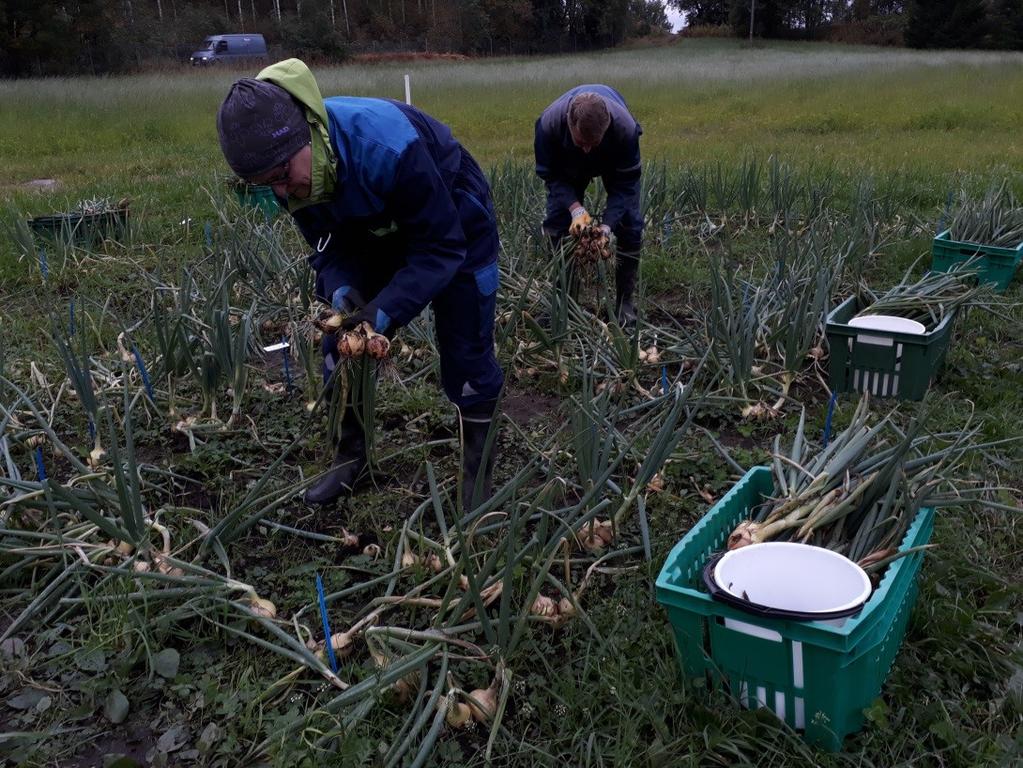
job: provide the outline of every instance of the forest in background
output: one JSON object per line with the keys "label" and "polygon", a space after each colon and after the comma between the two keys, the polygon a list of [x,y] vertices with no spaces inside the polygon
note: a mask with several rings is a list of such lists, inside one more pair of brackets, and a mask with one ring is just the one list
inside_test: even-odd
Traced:
{"label": "forest in background", "polygon": [[208,34],[247,32],[264,34],[272,57],[299,56],[314,61],[340,62],[357,53],[442,52],[478,56],[560,53],[615,47],[632,38],[669,35],[668,10],[678,11],[687,22],[683,35],[818,40],[925,48],[1023,49],[1023,0],[315,0],[0,0],[0,76],[13,77],[130,72],[184,62]]}

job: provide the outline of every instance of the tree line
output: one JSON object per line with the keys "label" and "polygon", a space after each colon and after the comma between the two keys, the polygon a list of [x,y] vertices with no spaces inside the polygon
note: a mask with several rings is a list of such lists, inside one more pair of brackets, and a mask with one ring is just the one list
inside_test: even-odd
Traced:
{"label": "tree line", "polygon": [[116,73],[183,61],[210,34],[249,32],[264,34],[272,56],[296,56],[337,62],[354,53],[381,51],[453,52],[474,55],[527,54],[591,49],[619,45],[625,38],[670,31],[663,0],[0,0],[0,75],[9,77],[82,73]]}
{"label": "tree line", "polygon": [[1023,49],[1023,0],[671,0],[669,4],[684,12],[691,29],[724,29],[739,37],[806,39],[824,39],[930,48],[976,48]]}
{"label": "tree line", "polygon": [[667,32],[666,6],[685,12],[688,31],[748,37],[829,40],[922,47],[1023,49],[1023,0],[0,0],[0,76],[118,73],[184,61],[208,34],[255,31],[264,35],[274,56],[296,55],[315,60],[339,61],[354,53],[381,51],[453,52],[475,55],[552,53],[616,46],[627,38]]}

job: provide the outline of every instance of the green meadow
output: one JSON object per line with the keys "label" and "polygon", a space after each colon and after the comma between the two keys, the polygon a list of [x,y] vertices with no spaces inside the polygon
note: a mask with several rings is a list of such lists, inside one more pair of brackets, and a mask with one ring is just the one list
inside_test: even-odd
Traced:
{"label": "green meadow", "polygon": [[[403,97],[403,74],[410,73],[414,103],[448,123],[483,164],[530,157],[533,121],[546,105],[570,85],[588,81],[608,83],[621,90],[644,127],[643,150],[647,158],[679,163],[733,158],[747,150],[779,155],[801,166],[833,167],[843,171],[898,171],[923,180],[979,171],[998,165],[1018,167],[1023,151],[1023,55],[986,53],[932,53],[820,45],[780,44],[751,48],[733,42],[686,40],[671,46],[552,58],[315,67],[322,93]],[[19,185],[33,179],[56,178],[63,186],[53,200],[92,195],[131,196],[160,214],[165,206],[185,211],[208,203],[199,189],[224,168],[217,147],[214,116],[220,100],[238,72],[184,70],[127,77],[32,80],[0,83],[0,185],[14,203],[36,211],[50,200],[23,192]]]}

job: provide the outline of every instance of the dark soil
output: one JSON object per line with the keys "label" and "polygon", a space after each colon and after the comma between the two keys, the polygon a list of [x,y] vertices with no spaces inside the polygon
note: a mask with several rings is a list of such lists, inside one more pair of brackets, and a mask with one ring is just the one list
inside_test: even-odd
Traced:
{"label": "dark soil", "polygon": [[144,765],[146,752],[156,743],[156,735],[144,726],[137,726],[127,736],[122,733],[106,733],[99,736],[94,740],[82,746],[80,753],[62,765],[66,768],[102,768],[109,763],[107,756],[111,755],[129,758]]}
{"label": "dark soil", "polygon": [[558,409],[560,402],[559,398],[553,396],[536,393],[512,392],[504,397],[502,408],[505,415],[520,426],[525,426],[536,419],[553,415]]}

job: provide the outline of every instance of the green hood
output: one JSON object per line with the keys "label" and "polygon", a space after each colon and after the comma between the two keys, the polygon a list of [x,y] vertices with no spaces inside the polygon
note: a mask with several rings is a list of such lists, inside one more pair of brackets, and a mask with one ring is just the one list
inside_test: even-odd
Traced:
{"label": "green hood", "polygon": [[313,75],[305,63],[295,57],[267,66],[257,75],[257,79],[270,82],[284,89],[306,108],[306,118],[310,126],[312,155],[311,192],[308,199],[300,200],[288,197],[289,210],[293,211],[304,206],[323,202],[331,197],[336,185],[336,157],[330,142],[327,114],[320,91]]}

